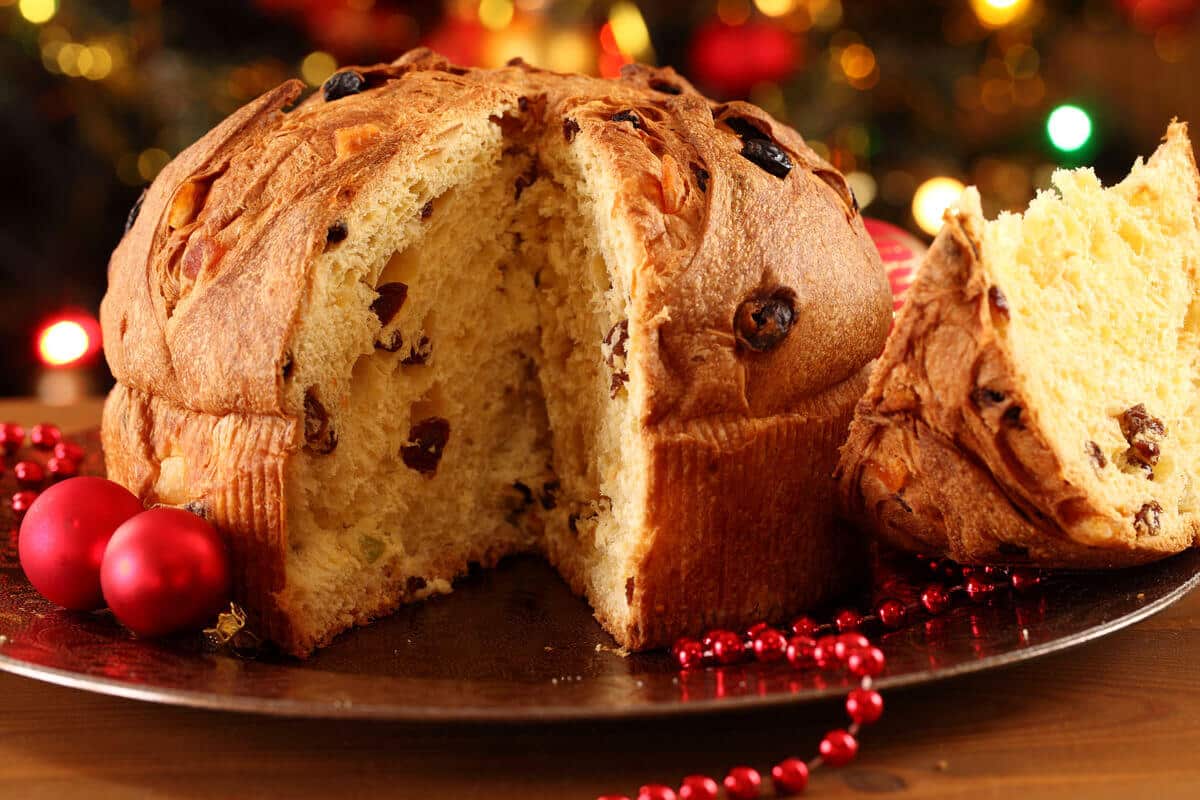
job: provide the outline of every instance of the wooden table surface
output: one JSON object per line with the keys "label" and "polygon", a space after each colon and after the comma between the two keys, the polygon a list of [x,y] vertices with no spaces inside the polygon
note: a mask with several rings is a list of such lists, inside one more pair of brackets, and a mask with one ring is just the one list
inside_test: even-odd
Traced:
{"label": "wooden table surface", "polygon": [[[746,763],[762,769],[783,756],[812,753],[824,729],[844,725],[840,705],[687,718],[679,721],[504,727],[412,725],[273,719],[167,707],[85,693],[0,673],[0,798],[221,797],[363,797],[504,800],[554,798],[590,800],[604,791],[635,794],[639,783],[676,780],[692,771],[720,775],[731,765]],[[884,719],[863,734],[861,756],[854,767],[816,773],[807,796],[817,798],[1200,798],[1200,691],[1194,671],[1200,661],[1200,592],[1133,628],[1068,652],[1010,668],[889,694]],[[70,430],[96,424],[100,406],[48,410],[27,402],[0,401],[0,419],[33,423],[47,418]]]}

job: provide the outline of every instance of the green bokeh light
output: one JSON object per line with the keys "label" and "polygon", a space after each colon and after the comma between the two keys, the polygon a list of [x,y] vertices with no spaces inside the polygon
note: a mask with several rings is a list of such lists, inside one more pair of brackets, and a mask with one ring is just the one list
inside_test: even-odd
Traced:
{"label": "green bokeh light", "polygon": [[1046,122],[1046,131],[1051,143],[1057,150],[1068,153],[1077,151],[1084,147],[1092,139],[1093,127],[1092,120],[1088,112],[1078,106],[1070,104],[1063,104],[1055,108],[1049,115]]}

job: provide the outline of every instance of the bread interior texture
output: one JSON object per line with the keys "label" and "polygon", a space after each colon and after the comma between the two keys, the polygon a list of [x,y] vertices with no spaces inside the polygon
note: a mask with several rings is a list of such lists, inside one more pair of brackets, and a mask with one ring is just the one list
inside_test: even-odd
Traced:
{"label": "bread interior texture", "polygon": [[[1114,519],[1134,519],[1148,504],[1156,517],[1154,531],[1144,517],[1142,533],[1181,536],[1196,526],[1197,425],[1200,396],[1200,295],[1197,291],[1200,233],[1197,199],[1200,195],[1191,150],[1181,126],[1174,126],[1168,140],[1148,162],[1139,161],[1124,181],[1105,190],[1090,169],[1055,172],[1052,191],[1041,192],[1023,215],[1003,214],[983,230],[981,261],[988,267],[991,296],[989,311],[1018,371],[1019,387],[1025,396],[1024,423],[1040,431],[1062,464],[1065,479],[1079,486],[1097,487],[1096,503]],[[1128,528],[1094,515],[1074,521],[1065,509],[1073,538],[1100,546],[1129,535]],[[1129,410],[1140,406],[1164,428],[1161,436],[1152,428],[1131,437]],[[1158,452],[1152,465],[1132,449],[1135,439],[1152,440]],[[978,196],[971,193],[961,202],[978,207]]]}
{"label": "bread interior texture", "polygon": [[309,303],[295,341],[288,402],[305,415],[309,444],[291,460],[287,482],[287,584],[278,597],[280,606],[312,629],[300,636],[322,645],[325,633],[366,621],[400,603],[445,591],[472,563],[491,564],[509,552],[546,551],[606,619],[619,625],[629,613],[623,587],[633,544],[620,532],[638,529],[645,483],[624,366],[628,287],[618,242],[605,240],[594,220],[613,204],[569,154],[513,145],[495,117],[430,132],[424,161],[393,164],[381,181],[364,189],[347,212],[345,241],[332,242],[314,268]]}

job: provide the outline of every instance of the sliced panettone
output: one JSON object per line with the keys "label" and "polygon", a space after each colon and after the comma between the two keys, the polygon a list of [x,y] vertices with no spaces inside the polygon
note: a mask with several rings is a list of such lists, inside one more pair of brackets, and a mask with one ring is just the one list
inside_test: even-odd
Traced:
{"label": "sliced panettone", "polygon": [[839,466],[843,499],[850,514],[891,544],[969,562],[1025,563],[1062,567],[1118,567],[1157,559],[1195,544],[1200,526],[1197,498],[1200,437],[1200,181],[1184,123],[1171,124],[1162,147],[1119,184],[1105,190],[1090,169],[1055,172],[1054,191],[1041,192],[1023,215],[1005,213],[991,223],[982,217],[978,193],[966,191],[925,258],[855,417]]}
{"label": "sliced panettone", "polygon": [[423,51],[389,65],[344,71],[298,107],[299,86],[287,84],[237,113],[169,165],[152,186],[113,258],[102,312],[107,356],[118,382],[106,406],[103,434],[110,475],[149,501],[188,505],[211,517],[232,543],[238,595],[260,631],[300,656],[405,601],[443,592],[470,566],[524,550],[545,553],[622,645],[645,648],[712,625],[735,626],[819,602],[847,585],[856,569],[856,542],[835,527],[833,468],[870,361],[882,347],[890,313],[886,279],[845,181],[792,131],[749,104],[712,104],[671,71],[631,68],[615,82],[553,73],[518,64],[496,71],[462,69]]}

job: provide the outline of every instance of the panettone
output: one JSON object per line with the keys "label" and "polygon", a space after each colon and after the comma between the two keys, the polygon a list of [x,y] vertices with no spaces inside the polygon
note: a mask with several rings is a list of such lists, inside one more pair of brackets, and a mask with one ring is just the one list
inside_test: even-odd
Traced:
{"label": "panettone", "polygon": [[851,514],[890,543],[967,562],[1022,563],[1058,567],[1119,567],[1157,559],[1195,544],[1200,526],[1197,478],[1200,427],[1200,181],[1184,123],[1171,124],[1162,147],[1119,184],[1104,190],[1091,170],[1057,171],[1053,191],[1041,192],[1023,215],[1002,213],[996,221],[984,221],[977,192],[968,190],[951,213],[917,274],[853,424],[839,467],[843,498]]}
{"label": "panettone", "polygon": [[641,649],[716,625],[733,627],[814,604],[850,582],[858,564],[856,540],[834,527],[834,465],[871,359],[881,351],[891,315],[887,281],[845,180],[794,132],[751,104],[710,102],[671,70],[631,66],[618,81],[552,73],[518,63],[493,71],[460,68],[425,50],[388,65],[344,70],[303,102],[301,84],[289,82],[237,112],[173,161],[146,192],[113,256],[102,312],[106,354],[117,382],[104,411],[103,438],[109,474],[150,502],[182,505],[209,517],[230,539],[237,592],[258,630],[298,656],[406,601],[444,592],[469,567],[522,551],[544,552],[622,645]]}

